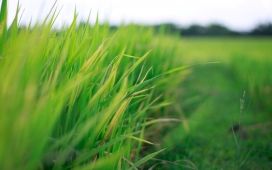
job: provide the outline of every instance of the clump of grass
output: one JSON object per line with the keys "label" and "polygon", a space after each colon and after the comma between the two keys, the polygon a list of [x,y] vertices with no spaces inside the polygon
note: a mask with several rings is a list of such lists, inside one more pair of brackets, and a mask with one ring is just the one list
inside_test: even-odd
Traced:
{"label": "clump of grass", "polygon": [[[265,108],[271,111],[272,93],[272,87],[271,85],[272,81],[272,77],[270,73],[272,67],[271,63],[272,63],[270,58],[260,58],[256,59],[252,57],[239,56],[235,56],[231,58],[231,62],[232,68],[237,79],[241,84],[243,86],[247,88],[249,92],[252,97],[253,102],[257,104],[261,108]],[[242,62],[245,61],[247,62]]]}
{"label": "clump of grass", "polygon": [[[57,16],[58,11],[54,8],[42,24],[36,24],[32,27],[18,28],[18,9],[12,25],[7,30],[7,0],[3,0],[0,15],[0,39],[1,43],[0,50],[0,77],[1,81],[0,90],[0,110],[1,114],[0,123],[0,161],[1,169],[42,169],[46,168],[61,169],[134,169],[160,153],[163,149],[143,157],[139,156],[142,143],[154,144],[144,139],[145,127],[157,121],[147,121],[146,116],[152,107],[156,109],[168,105],[164,98],[158,103],[158,94],[162,93],[161,88],[167,94],[166,86],[160,86],[159,90],[154,90],[154,80],[158,84],[169,81],[169,74],[185,68],[181,67],[169,70],[176,63],[169,60],[163,64],[153,61],[162,59],[167,52],[168,47],[153,50],[153,53],[148,52],[147,47],[140,43],[147,43],[152,36],[152,30],[147,34],[146,41],[137,40],[127,41],[129,34],[136,37],[136,33],[128,34],[137,27],[131,27],[128,32],[117,34],[108,33],[109,25],[98,25],[98,18],[95,26],[85,25],[76,26],[77,16],[76,11],[72,24],[67,28],[63,28],[59,31],[53,31],[52,26]],[[179,81],[169,84],[172,88]],[[158,41],[152,41],[157,49]],[[156,68],[150,69],[153,62]],[[175,53],[171,45],[172,54]],[[135,151],[136,155],[131,154]]]}

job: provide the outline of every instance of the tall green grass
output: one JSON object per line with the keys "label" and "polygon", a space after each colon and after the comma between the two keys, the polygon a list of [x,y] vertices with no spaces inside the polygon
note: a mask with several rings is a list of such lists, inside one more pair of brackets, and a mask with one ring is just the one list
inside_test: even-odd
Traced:
{"label": "tall green grass", "polygon": [[246,87],[250,94],[253,102],[256,103],[259,108],[264,109],[267,111],[272,111],[272,105],[271,107],[272,99],[272,77],[271,73],[272,71],[272,67],[271,56],[267,56],[266,58],[255,58],[244,56],[234,56],[231,60],[231,65],[237,79],[237,81],[239,81],[241,85],[242,86]]}
{"label": "tall green grass", "polygon": [[144,158],[141,153],[143,143],[150,145],[154,144],[144,139],[149,126],[158,122],[173,121],[179,121],[179,119],[165,119],[162,107],[169,105],[173,97],[173,90],[180,82],[182,73],[170,74],[187,67],[180,67],[170,70],[180,64],[176,51],[177,47],[175,41],[162,35],[155,36],[153,30],[134,26],[123,26],[117,33],[109,32],[108,24],[98,25],[98,18],[95,25],[77,25],[77,15],[75,11],[73,23],[69,27],[56,31],[52,27],[58,13],[55,7],[42,24],[18,28],[18,9],[12,25],[7,29],[7,0],[3,0],[0,15],[1,26],[0,31],[0,78],[1,82],[0,89],[0,169],[122,169],[134,169],[140,166],[153,157],[160,153],[163,149],[146,155]]}

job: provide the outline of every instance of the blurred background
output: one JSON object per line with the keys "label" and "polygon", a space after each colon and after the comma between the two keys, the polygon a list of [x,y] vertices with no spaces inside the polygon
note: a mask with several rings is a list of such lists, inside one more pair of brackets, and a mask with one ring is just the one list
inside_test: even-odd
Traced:
{"label": "blurred background", "polygon": [[[199,34],[205,32],[202,27],[221,30],[224,28],[214,27],[214,24],[224,27],[225,26],[230,30],[244,32],[249,32],[258,27],[258,26],[270,24],[272,19],[272,0],[222,0],[218,1],[214,0],[205,1],[197,0],[161,0],[157,1],[153,0],[144,1],[140,0],[102,0],[98,1],[92,0],[58,0],[57,4],[59,8],[62,8],[58,17],[55,23],[55,27],[59,27],[65,23],[68,24],[72,22],[75,7],[81,20],[86,21],[91,11],[91,22],[95,22],[96,15],[99,15],[99,20],[101,23],[108,22],[112,25],[116,25],[134,23],[144,25],[157,25],[165,23],[170,23],[179,28],[186,28],[187,32],[183,34],[190,34],[194,32],[194,29],[200,29]],[[23,13],[21,20],[21,24],[27,24],[32,18],[33,23],[44,18],[56,0],[38,0],[34,1],[28,0],[21,0],[21,14]],[[9,0],[9,12],[8,21],[10,25],[14,16],[17,4],[17,0]]]}

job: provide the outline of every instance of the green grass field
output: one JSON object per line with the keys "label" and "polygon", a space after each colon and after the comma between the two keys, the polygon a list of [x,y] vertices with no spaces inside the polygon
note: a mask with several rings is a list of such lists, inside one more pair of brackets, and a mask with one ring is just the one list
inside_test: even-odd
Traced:
{"label": "green grass field", "polygon": [[110,31],[108,24],[99,25],[98,21],[93,25],[77,24],[77,16],[75,12],[74,21],[70,26],[56,31],[52,27],[58,12],[54,8],[46,20],[31,27],[18,27],[18,12],[11,26],[7,29],[7,1],[3,0],[0,15],[0,163],[0,169],[153,169],[272,169],[272,122],[271,118],[272,104],[272,40],[267,38],[183,38],[173,35],[165,35],[163,27],[157,33],[153,29],[134,25],[122,26],[117,31]]}
{"label": "green grass field", "polygon": [[[182,111],[186,116],[188,124],[190,130],[185,130],[182,124],[163,138],[163,146],[170,149],[162,154],[161,159],[168,159],[169,161],[188,160],[195,165],[196,169],[271,169],[272,165],[272,140],[271,131],[272,127],[271,110],[272,95],[271,90],[271,54],[272,39],[267,38],[189,38],[180,40],[181,45],[180,50],[186,63],[195,63],[209,61],[222,61],[218,64],[195,66],[192,71],[181,84],[183,92],[177,101]],[[161,169],[181,169],[176,164],[165,163]]]}

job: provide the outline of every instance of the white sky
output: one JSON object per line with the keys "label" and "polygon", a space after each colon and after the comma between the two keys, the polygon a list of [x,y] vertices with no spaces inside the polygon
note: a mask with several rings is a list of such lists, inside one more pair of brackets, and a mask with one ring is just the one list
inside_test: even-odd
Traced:
{"label": "white sky", "polygon": [[[187,26],[194,23],[205,25],[217,22],[236,30],[246,30],[251,29],[258,24],[264,22],[272,22],[272,0],[57,0],[58,8],[63,7],[55,25],[61,26],[64,22],[69,23],[73,20],[74,7],[76,6],[79,15],[79,19],[86,20],[91,9],[91,21],[95,22],[96,14],[98,13],[100,22],[107,20],[112,24],[129,23],[154,24],[166,22],[171,22],[178,25]],[[21,14],[23,10],[25,10],[23,14],[21,22],[27,24],[28,24],[31,18],[34,21],[41,19],[48,13],[55,0],[20,0],[21,8]],[[14,15],[17,3],[17,0],[9,0],[9,23],[10,23]]]}

